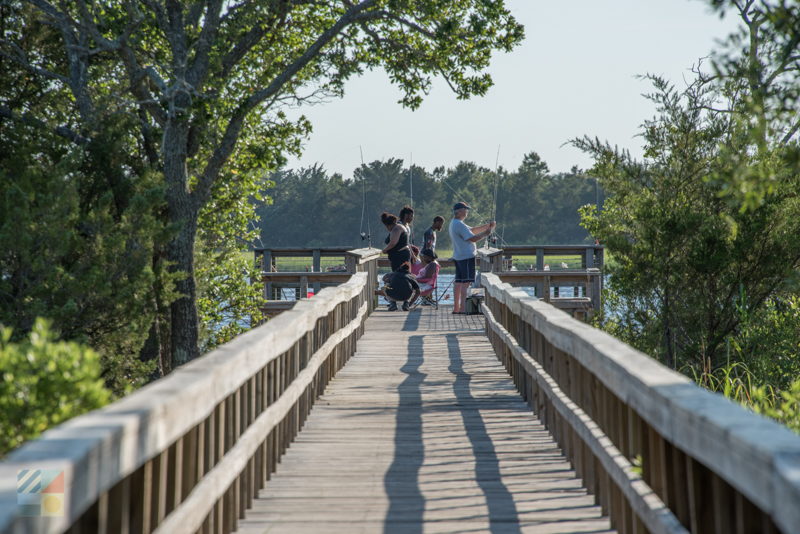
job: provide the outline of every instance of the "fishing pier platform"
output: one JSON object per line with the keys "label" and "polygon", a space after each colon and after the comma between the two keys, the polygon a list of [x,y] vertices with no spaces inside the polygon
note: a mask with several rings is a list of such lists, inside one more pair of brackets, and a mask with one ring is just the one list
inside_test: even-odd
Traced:
{"label": "fishing pier platform", "polygon": [[[0,465],[0,534],[37,533],[171,534],[190,533],[511,533],[800,534],[800,436],[711,392],[602,331],[513,285],[515,273],[502,267],[507,254],[484,251],[481,263],[500,267],[482,272],[482,315],[452,315],[446,306],[392,313],[376,307],[375,295],[379,258],[376,249],[349,250],[341,279],[308,277],[307,284],[327,285],[256,328],[107,407],[70,420],[11,453]],[[63,474],[63,484],[42,498],[41,514],[23,513],[19,474],[33,471]],[[594,298],[594,278],[583,272],[587,295],[575,298]]]}
{"label": "fishing pier platform", "polygon": [[[479,248],[478,266],[482,273],[492,272],[513,286],[530,288],[535,296],[578,318],[586,318],[600,309],[603,283],[604,249],[603,245],[536,245],[532,246],[506,246],[501,249]],[[263,313],[270,318],[293,307],[295,302],[318,292],[323,288],[339,285],[364,264],[366,256],[377,259],[375,277],[379,269],[389,270],[389,259],[379,256],[378,249],[362,249],[352,250],[345,247],[326,247],[322,248],[259,248],[254,251],[256,265],[260,267],[264,298]],[[450,258],[438,258],[438,262],[444,270],[455,265]],[[437,292],[443,292],[447,286],[439,281]],[[557,262],[548,260],[556,256]]]}

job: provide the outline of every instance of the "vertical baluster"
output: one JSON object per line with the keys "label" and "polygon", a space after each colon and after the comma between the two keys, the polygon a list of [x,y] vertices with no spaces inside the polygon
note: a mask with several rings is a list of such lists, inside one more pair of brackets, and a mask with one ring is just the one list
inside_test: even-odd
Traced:
{"label": "vertical baluster", "polygon": [[149,533],[151,531],[150,520],[151,522],[153,491],[153,460],[149,460],[131,475],[131,493],[132,497],[131,522],[131,534]]}
{"label": "vertical baluster", "polygon": [[182,483],[183,479],[182,470],[184,464],[183,459],[183,454],[184,450],[183,443],[183,437],[180,437],[170,448],[168,458],[167,499],[166,514],[168,515],[180,504],[182,495]]}
{"label": "vertical baluster", "polygon": [[690,529],[693,534],[714,534],[713,515],[713,503],[711,502],[710,495],[712,490],[711,475],[710,471],[701,464],[695,460],[687,457],[686,468],[687,466],[687,478],[689,494]]}
{"label": "vertical baluster", "polygon": [[129,478],[125,478],[118,483],[108,492],[106,524],[108,534],[129,534],[130,520],[131,490]]}
{"label": "vertical baluster", "polygon": [[711,473],[712,485],[712,496],[715,534],[729,534],[734,532],[735,506],[735,500],[734,491],[728,483],[715,473]]}

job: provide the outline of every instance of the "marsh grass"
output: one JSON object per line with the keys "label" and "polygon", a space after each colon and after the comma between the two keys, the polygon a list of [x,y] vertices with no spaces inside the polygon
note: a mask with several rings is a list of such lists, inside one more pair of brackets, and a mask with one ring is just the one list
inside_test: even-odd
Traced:
{"label": "marsh grass", "polygon": [[686,374],[692,378],[699,385],[713,392],[719,393],[757,413],[770,417],[785,425],[795,432],[800,433],[800,379],[793,381],[788,388],[780,390],[768,384],[758,384],[752,371],[743,362],[736,362],[714,370],[704,370],[700,372],[691,367]]}

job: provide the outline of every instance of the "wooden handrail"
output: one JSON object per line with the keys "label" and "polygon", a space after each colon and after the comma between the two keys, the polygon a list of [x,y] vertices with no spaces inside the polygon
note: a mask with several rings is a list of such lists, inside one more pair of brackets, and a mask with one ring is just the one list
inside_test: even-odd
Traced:
{"label": "wooden handrail", "polygon": [[347,251],[346,255],[355,258],[358,265],[361,265],[371,260],[379,258],[381,252],[380,249],[372,248],[363,248],[361,249],[355,249]]}
{"label": "wooden handrail", "polygon": [[335,272],[311,272],[299,271],[295,272],[289,271],[281,271],[279,272],[265,272],[261,274],[261,278],[262,282],[283,283],[296,283],[303,279],[308,283],[312,283],[316,282],[334,284],[342,283],[350,279],[351,273],[334,271]]}
{"label": "wooden handrail", "polygon": [[[353,353],[365,319],[374,307],[374,261],[371,268],[353,274],[347,283],[326,289],[274,319],[109,406],[71,420],[48,431],[39,439],[25,444],[0,465],[0,533],[111,532],[194,532],[198,531],[231,532],[302,425],[314,402],[331,378]],[[47,469],[65,473],[64,515],[59,517],[23,517],[17,504],[16,481],[20,469]]]}
{"label": "wooden handrail", "polygon": [[322,256],[340,256],[352,250],[353,247],[341,246],[339,247],[281,247],[257,248],[253,249],[254,253],[259,254],[266,252],[272,252],[274,257],[307,257],[312,255],[314,251],[318,251]]}
{"label": "wooden handrail", "polygon": [[588,244],[586,245],[533,245],[505,246],[501,249],[489,248],[478,249],[478,254],[485,268],[491,268],[494,273],[503,270],[503,258],[508,259],[518,256],[536,256],[536,271],[545,271],[545,256],[579,256],[581,260],[581,269],[598,268],[602,270],[604,262],[604,245]]}
{"label": "wooden handrail", "polygon": [[589,490],[595,493],[605,513],[610,515],[613,527],[623,532],[764,533],[800,533],[800,438],[783,426],[751,412],[721,396],[698,387],[687,378],[607,334],[589,326],[503,282],[494,273],[481,275],[487,298],[483,307],[489,336],[497,354],[511,374],[520,392],[554,435]]}

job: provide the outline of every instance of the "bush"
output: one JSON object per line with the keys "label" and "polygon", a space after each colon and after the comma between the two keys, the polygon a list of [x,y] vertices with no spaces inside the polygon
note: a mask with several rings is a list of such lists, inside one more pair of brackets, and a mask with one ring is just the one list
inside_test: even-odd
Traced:
{"label": "bush", "polygon": [[91,349],[73,342],[58,341],[48,322],[42,319],[37,319],[28,337],[17,343],[11,343],[12,328],[0,328],[0,425],[0,456],[6,453],[28,440],[33,439],[49,428],[78,415],[101,407],[110,401],[111,394],[103,385],[99,355]]}

